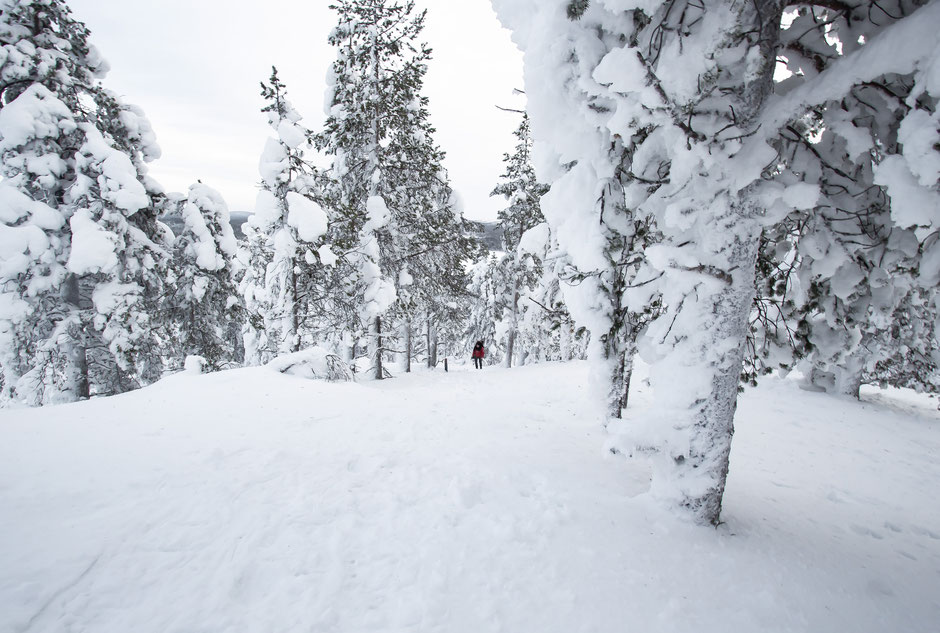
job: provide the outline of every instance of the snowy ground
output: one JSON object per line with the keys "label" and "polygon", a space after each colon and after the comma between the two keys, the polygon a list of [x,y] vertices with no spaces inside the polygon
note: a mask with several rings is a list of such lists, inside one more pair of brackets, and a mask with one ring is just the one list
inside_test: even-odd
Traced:
{"label": "snowy ground", "polygon": [[936,632],[940,626],[940,420],[934,399],[870,390],[862,403],[801,391],[792,381],[772,381],[742,398],[722,527],[717,530],[686,525],[654,507],[646,496],[645,466],[613,455],[605,448],[615,442],[585,403],[586,366],[576,363],[511,369],[422,373],[381,383],[326,385],[252,368],[204,376],[180,375],[126,396],[40,410],[7,411],[0,416],[0,632],[339,632],[544,633],[660,631]]}

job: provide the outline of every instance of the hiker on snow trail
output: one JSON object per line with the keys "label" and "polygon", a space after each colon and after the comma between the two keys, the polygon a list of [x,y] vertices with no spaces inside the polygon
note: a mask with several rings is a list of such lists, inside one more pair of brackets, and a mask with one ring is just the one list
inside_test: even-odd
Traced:
{"label": "hiker on snow trail", "polygon": [[482,369],[483,363],[483,359],[485,355],[483,341],[479,339],[475,344],[473,348],[472,355],[474,366],[478,369]]}

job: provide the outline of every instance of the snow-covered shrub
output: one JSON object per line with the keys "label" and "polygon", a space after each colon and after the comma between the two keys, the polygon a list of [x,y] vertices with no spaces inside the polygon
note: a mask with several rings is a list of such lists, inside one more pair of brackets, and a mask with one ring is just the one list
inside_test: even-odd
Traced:
{"label": "snow-covered shrub", "polygon": [[315,346],[304,350],[279,356],[267,364],[266,367],[278,372],[309,379],[315,379],[333,381],[353,381],[353,373],[349,366],[337,355],[319,346]]}
{"label": "snow-covered shrub", "polygon": [[202,356],[196,355],[190,355],[185,358],[183,365],[183,368],[186,373],[195,374],[201,374],[207,363],[206,359]]}

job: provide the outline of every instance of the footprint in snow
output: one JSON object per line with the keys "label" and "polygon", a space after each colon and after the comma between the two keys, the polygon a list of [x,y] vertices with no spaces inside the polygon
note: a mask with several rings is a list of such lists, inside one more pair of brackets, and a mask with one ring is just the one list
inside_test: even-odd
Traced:
{"label": "footprint in snow", "polygon": [[863,536],[870,536],[878,540],[883,540],[885,536],[878,532],[874,531],[867,527],[856,524],[853,524],[849,527],[856,533]]}
{"label": "footprint in snow", "polygon": [[869,594],[873,596],[882,596],[893,597],[895,593],[892,587],[882,579],[876,578],[868,581],[866,588]]}
{"label": "footprint in snow", "polygon": [[450,494],[452,498],[457,505],[466,509],[469,509],[481,503],[482,499],[482,486],[477,481],[466,483],[455,479],[451,482],[450,489]]}
{"label": "footprint in snow", "polygon": [[911,530],[916,534],[923,536],[926,536],[934,540],[940,540],[940,534],[937,533],[929,529],[918,526],[912,526]]}

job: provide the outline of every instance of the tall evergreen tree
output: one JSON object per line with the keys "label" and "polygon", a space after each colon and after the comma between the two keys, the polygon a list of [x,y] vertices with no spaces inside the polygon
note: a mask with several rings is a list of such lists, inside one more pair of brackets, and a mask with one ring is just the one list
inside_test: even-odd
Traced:
{"label": "tall evergreen tree", "polygon": [[314,171],[304,158],[303,149],[309,142],[310,132],[300,125],[301,117],[287,99],[286,89],[274,68],[268,82],[261,84],[261,93],[266,102],[263,110],[277,136],[268,140],[260,161],[261,185],[254,215],[245,223],[248,246],[248,265],[241,284],[248,315],[245,339],[246,359],[249,364],[263,364],[280,353],[299,351],[304,343],[305,322],[311,310],[316,309],[317,287],[321,270],[321,259],[329,251],[323,241],[328,222],[326,214],[316,200],[317,188]]}
{"label": "tall evergreen tree", "polygon": [[173,324],[168,362],[172,368],[181,369],[186,356],[196,355],[204,358],[208,369],[216,370],[232,364],[241,364],[245,358],[242,343],[243,304],[235,282],[234,264],[237,248],[227,206],[219,193],[206,185],[199,183],[190,186],[187,198],[179,202],[179,212],[184,224],[182,232],[176,237],[173,250],[172,279],[169,285],[175,291],[167,304]]}
{"label": "tall evergreen tree", "polygon": [[123,391],[156,378],[160,372],[159,346],[150,317],[161,299],[168,233],[155,219],[160,188],[146,178],[144,163],[159,155],[149,125],[137,109],[125,106],[96,82],[107,67],[88,42],[88,32],[61,1],[35,2],[8,0],[0,4],[0,41],[3,47],[0,128],[4,196],[15,202],[4,221],[7,232],[16,236],[4,253],[2,330],[6,338],[2,363],[4,395],[37,404]]}
{"label": "tall evergreen tree", "polygon": [[329,40],[337,50],[328,97],[329,109],[324,131],[317,138],[318,148],[333,157],[328,197],[332,215],[331,241],[342,256],[340,266],[349,273],[349,295],[357,306],[355,322],[350,325],[353,340],[368,335],[376,378],[387,375],[383,365],[387,339],[394,334],[396,316],[405,325],[407,346],[414,317],[423,310],[430,328],[431,315],[446,313],[447,298],[466,287],[461,262],[474,247],[458,211],[442,165],[443,154],[433,142],[426,97],[420,95],[431,50],[417,42],[425,23],[425,12],[415,12],[414,1],[398,2],[387,0],[344,0],[332,6],[340,19]]}
{"label": "tall evergreen tree", "polygon": [[539,262],[532,274],[535,281],[520,300],[519,337],[522,348],[525,352],[523,358],[538,362],[545,361],[570,360],[584,357],[589,338],[584,328],[577,325],[568,310],[564,292],[571,289],[566,276],[571,263],[560,249],[547,223],[542,223],[528,230],[524,235],[518,249],[530,254],[532,263]]}
{"label": "tall evergreen tree", "polygon": [[508,274],[506,257],[491,253],[488,257],[477,262],[471,268],[468,292],[470,299],[467,306],[466,329],[461,338],[464,342],[463,355],[469,355],[470,350],[476,341],[480,340],[484,341],[489,362],[500,362],[504,360],[505,348],[501,343],[503,339],[497,326],[502,322],[507,311],[506,299],[512,286],[511,278]]}
{"label": "tall evergreen tree", "polygon": [[540,206],[541,197],[548,191],[548,187],[537,181],[531,157],[532,143],[527,113],[523,115],[523,119],[514,134],[519,141],[512,155],[504,155],[505,170],[500,183],[492,190],[491,196],[501,196],[508,202],[508,206],[500,211],[498,216],[507,258],[508,273],[512,281],[506,303],[508,307],[508,321],[506,325],[505,362],[507,367],[512,366],[521,315],[520,298],[523,292],[532,287],[541,274],[542,262],[534,257],[532,253],[518,248],[525,232],[544,222]]}

